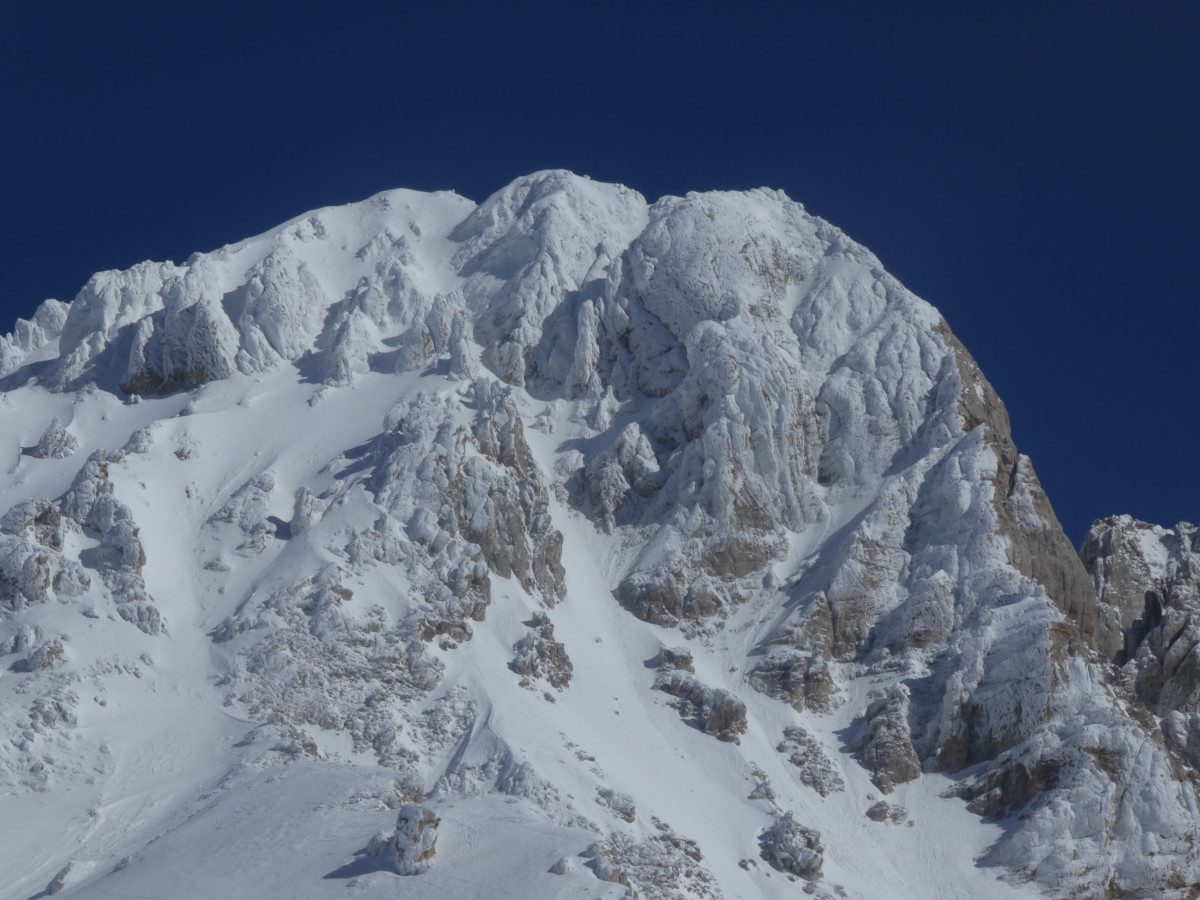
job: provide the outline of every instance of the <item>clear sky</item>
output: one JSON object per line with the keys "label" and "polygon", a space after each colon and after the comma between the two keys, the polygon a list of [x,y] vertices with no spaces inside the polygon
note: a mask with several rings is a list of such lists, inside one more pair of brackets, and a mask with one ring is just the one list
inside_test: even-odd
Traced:
{"label": "clear sky", "polygon": [[93,271],[154,259],[176,259],[254,234],[310,208],[352,201],[391,187],[450,188],[479,201],[520,174],[555,166],[632,186],[650,198],[693,190],[777,186],[866,245],[911,289],[940,308],[1008,403],[1018,445],[1031,456],[1070,536],[1078,542],[1093,518],[1124,512],[1164,524],[1200,520],[1200,478],[1197,471],[1200,307],[1200,2],[1017,2],[560,3],[42,2],[0,8],[0,163],[5,176],[0,212],[0,333],[49,295],[69,300]]}

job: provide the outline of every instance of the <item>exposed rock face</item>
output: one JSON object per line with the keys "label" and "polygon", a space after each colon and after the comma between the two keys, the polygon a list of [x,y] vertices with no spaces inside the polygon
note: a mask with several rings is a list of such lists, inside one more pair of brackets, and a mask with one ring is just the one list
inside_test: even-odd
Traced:
{"label": "exposed rock face", "polygon": [[[1139,522],[1127,516],[1116,516],[1094,524],[1085,538],[1080,554],[1094,583],[1099,605],[1098,649],[1104,657],[1121,667],[1134,658],[1146,637],[1163,625],[1168,614],[1178,622],[1200,609],[1200,565],[1193,561],[1200,547],[1196,527],[1182,522],[1172,530]],[[1167,625],[1163,631],[1170,634],[1166,643],[1172,643],[1181,626]]]}
{"label": "exposed rock face", "polygon": [[190,270],[168,295],[164,312],[142,320],[134,333],[127,373],[120,387],[128,394],[165,394],[180,390],[190,390],[210,382],[228,377],[235,371],[234,357],[237,351],[238,335],[219,304],[208,296],[189,304],[194,292],[206,289],[191,282],[205,279],[205,272],[198,268]]}
{"label": "exposed rock face", "polygon": [[614,444],[589,460],[585,469],[588,503],[592,514],[605,529],[611,531],[619,519],[623,523],[636,519],[640,501],[650,497],[661,487],[662,475],[653,447],[636,422],[627,426],[618,436]]}
{"label": "exposed rock face", "polygon": [[747,727],[745,703],[727,690],[708,687],[694,677],[680,671],[668,671],[659,676],[654,683],[654,689],[667,693],[677,698],[674,704],[680,715],[702,731],[722,741],[737,742]]}
{"label": "exposed rock face", "polygon": [[45,894],[52,895],[59,893],[67,886],[67,882],[71,875],[72,865],[69,864],[61,870],[60,870],[45,888]]}
{"label": "exposed rock face", "polygon": [[[361,542],[359,552],[393,564],[421,547],[434,577],[425,589],[436,607],[427,617],[429,637],[455,629],[457,641],[470,633],[464,619],[481,619],[490,597],[488,571],[515,579],[551,606],[562,596],[561,536],[548,517],[548,490],[530,455],[512,399],[507,390],[484,382],[471,382],[470,391],[477,412],[470,429],[447,422],[439,402],[424,394],[391,410],[385,423],[387,431],[377,442],[375,452],[378,463],[372,485],[377,504],[387,511],[387,518],[380,522],[378,547]],[[456,625],[446,624],[447,617],[458,621]]]}
{"label": "exposed rock face", "polygon": [[1081,639],[1091,648],[1096,646],[1098,624],[1095,596],[1080,558],[1062,528],[1027,456],[1017,453],[1007,410],[969,352],[943,323],[937,330],[952,349],[962,385],[959,401],[959,412],[967,433],[982,425],[984,439],[992,448],[998,460],[994,499],[1000,533],[1009,539],[1008,559],[1019,572],[1045,588],[1048,595],[1076,628]]}
{"label": "exposed rock face", "polygon": [[482,455],[502,468],[500,477],[486,487],[491,514],[483,525],[473,504],[480,502],[470,491],[484,481],[481,473],[468,469],[450,483],[463,486],[465,492],[456,499],[467,525],[464,535],[480,546],[490,568],[502,577],[515,576],[527,590],[538,593],[548,605],[552,605],[563,596],[562,538],[551,522],[548,510],[548,491],[525,441],[522,422],[510,392],[490,390],[486,382],[478,385],[475,394],[480,411],[473,424],[473,436]]}
{"label": "exposed rock face", "polygon": [[789,703],[797,710],[829,711],[834,705],[836,689],[831,670],[826,663],[819,643],[815,649],[798,651],[786,645],[790,634],[779,637],[781,643],[771,648],[765,660],[757,664],[750,674],[748,683],[763,693]]}
{"label": "exposed rock face", "polygon": [[1131,692],[1157,716],[1166,743],[1194,768],[1200,760],[1200,530],[1189,523],[1180,523],[1170,530],[1135,520],[1126,515],[1096,522],[1087,534],[1080,553],[1093,579],[1100,606],[1099,651],[1118,668]]}
{"label": "exposed rock face", "polygon": [[921,775],[921,765],[913,748],[908,721],[910,703],[908,691],[898,684],[890,690],[887,696],[871,703],[865,714],[866,732],[857,750],[856,756],[871,773],[872,780],[884,793],[890,793],[896,785],[916,779]]}
{"label": "exposed rock face", "polygon": [[667,648],[663,647],[655,658],[650,663],[661,671],[665,671],[674,669],[693,674],[695,673],[693,657],[692,653],[687,649],[678,647]]}

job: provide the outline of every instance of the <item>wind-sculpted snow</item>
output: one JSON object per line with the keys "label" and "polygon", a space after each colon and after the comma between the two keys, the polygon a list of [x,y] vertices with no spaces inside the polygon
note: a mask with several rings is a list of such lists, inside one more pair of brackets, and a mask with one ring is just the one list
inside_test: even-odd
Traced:
{"label": "wind-sculpted snow", "polygon": [[56,300],[47,300],[39,306],[31,320],[18,319],[13,332],[0,336],[0,378],[21,367],[39,354],[56,348],[59,336],[68,317],[69,305]]}
{"label": "wind-sculpted snow", "polygon": [[264,235],[185,260],[96,274],[70,305],[49,301],[0,342],[0,454],[11,461],[0,504],[0,711],[9,741],[0,747],[0,775],[17,803],[34,791],[49,804],[37,828],[7,836],[23,865],[1,876],[27,897],[57,878],[64,891],[162,895],[182,864],[204,893],[394,896],[399,872],[432,896],[792,897],[929,896],[1185,897],[1200,878],[1196,830],[1200,729],[1194,528],[1166,531],[1119,518],[1095,526],[1079,561],[993,389],[936,311],[909,293],[870,253],[778,192],[706,193],[648,203],[634,191],[555,171],[520,178],[478,206],[456,195],[397,191],[299,217]]}
{"label": "wind-sculpted snow", "polygon": [[566,173],[553,172],[521,179],[491,197],[455,228],[450,237],[460,244],[451,260],[464,280],[463,292],[473,315],[475,335],[483,349],[483,359],[504,381],[521,386],[536,364],[531,353],[542,336],[544,322],[588,281],[603,273],[606,265],[629,244],[647,215],[644,202],[639,194],[619,186],[594,184]]}

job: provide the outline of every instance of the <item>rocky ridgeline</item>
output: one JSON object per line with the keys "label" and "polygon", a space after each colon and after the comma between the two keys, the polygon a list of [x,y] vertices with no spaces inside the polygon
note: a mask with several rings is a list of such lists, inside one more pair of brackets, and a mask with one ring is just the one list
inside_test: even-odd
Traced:
{"label": "rocky ridgeline", "polygon": [[[520,179],[478,206],[454,195],[389,194],[300,218],[259,238],[175,263],[97,274],[69,306],[51,300],[0,343],[0,389],[35,381],[52,390],[159,396],[288,370],[315,387],[310,405],[336,404],[372,376],[395,376],[397,400],[366,444],[330,451],[314,481],[286,488],[269,461],[240,469],[203,501],[196,590],[216,598],[236,579],[248,587],[209,635],[223,702],[260,726],[247,740],[268,762],[324,755],[318,732],[345,734],[355,752],[395,771],[410,800],[387,847],[402,875],[433,866],[438,817],[415,800],[500,794],[532,806],[550,823],[593,831],[597,840],[559,864],[651,897],[722,896],[698,843],[655,821],[640,799],[594,785],[617,830],[595,826],[562,776],[536,770],[492,721],[491,673],[446,685],[447,671],[461,671],[500,591],[522,598],[532,612],[503,639],[510,674],[565,695],[590,678],[549,618],[570,612],[561,515],[586,518],[614,598],[637,628],[674,628],[688,647],[662,651],[644,685],[757,774],[756,740],[792,782],[829,803],[847,784],[837,768],[852,756],[885,794],[936,771],[959,775],[953,792],[982,817],[1009,817],[984,859],[1056,896],[1183,896],[1200,875],[1194,839],[1199,738],[1196,531],[1111,519],[1092,528],[1080,559],[1063,533],[1029,459],[1017,451],[1004,405],[939,315],[885,272],[872,254],[776,191],[696,194],[649,203],[630,190],[551,171]],[[90,455],[63,497],[17,502],[0,523],[0,647],[39,689],[20,714],[37,720],[3,754],[5,780],[16,786],[32,767],[43,727],[73,728],[71,643],[37,628],[28,610],[53,601],[131,622],[150,640],[171,637],[141,575],[147,559],[131,509],[119,500],[107,470],[153,452],[153,429],[139,428],[120,452]],[[813,887],[840,848],[782,806],[764,774],[755,790],[758,860]],[[87,436],[56,418],[26,455],[65,468]],[[840,762],[807,729],[853,701]],[[203,421],[177,432],[176,460],[190,466],[203,442]],[[905,811],[881,800],[866,815],[894,825]]]}

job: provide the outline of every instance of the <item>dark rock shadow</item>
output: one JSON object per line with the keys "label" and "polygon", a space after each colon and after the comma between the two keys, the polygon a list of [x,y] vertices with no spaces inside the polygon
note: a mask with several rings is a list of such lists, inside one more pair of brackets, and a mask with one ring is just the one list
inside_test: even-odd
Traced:
{"label": "dark rock shadow", "polygon": [[430,363],[429,367],[421,374],[428,376],[433,375],[444,377],[449,377],[451,373],[451,360],[447,357],[442,357]]}
{"label": "dark rock shadow", "polygon": [[292,528],[291,523],[282,520],[276,516],[267,516],[267,521],[275,527],[275,537],[280,540],[290,540],[292,536]]}
{"label": "dark rock shadow", "polygon": [[368,875],[375,872],[394,872],[387,854],[371,855],[368,850],[364,849],[356,852],[354,860],[323,876],[325,880],[349,879]]}
{"label": "dark rock shadow", "polygon": [[403,435],[397,435],[393,434],[371,439],[366,442],[344,452],[342,456],[348,464],[336,472],[338,478],[345,479],[359,473],[372,470],[378,463],[380,459],[384,459],[394,450],[396,445],[405,441]]}
{"label": "dark rock shadow", "polygon": [[321,351],[308,350],[292,363],[299,375],[301,383],[320,385],[324,384],[324,374],[322,370],[323,357]]}

